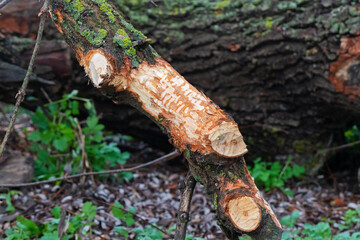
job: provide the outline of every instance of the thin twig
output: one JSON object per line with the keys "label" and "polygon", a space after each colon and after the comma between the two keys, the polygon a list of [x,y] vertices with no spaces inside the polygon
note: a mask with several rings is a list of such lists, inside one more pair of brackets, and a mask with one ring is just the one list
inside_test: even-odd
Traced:
{"label": "thin twig", "polygon": [[175,240],[185,240],[186,234],[187,225],[189,221],[189,215],[191,203],[191,201],[196,182],[190,171],[189,171],[187,175],[183,184],[185,184],[184,185],[181,190],[182,191],[181,196],[180,202],[177,219],[175,236]]}
{"label": "thin twig", "polygon": [[158,7],[158,6],[153,0],[149,0],[154,6]]}
{"label": "thin twig", "polygon": [[13,0],[2,0],[0,3],[0,10],[2,8],[10,2]]}
{"label": "thin twig", "polygon": [[340,150],[342,149],[351,147],[355,145],[360,144],[360,140],[359,140],[357,141],[356,141],[349,143],[343,145],[337,146],[330,148],[324,149],[327,151],[335,151]]}
{"label": "thin twig", "polygon": [[331,152],[347,148],[360,144],[360,140],[356,141],[338,146],[333,147],[329,148],[323,149],[318,150],[314,158],[317,159],[317,163],[310,171],[309,175],[312,176],[316,175],[318,172],[320,168],[322,168],[327,161],[327,155],[330,151]]}
{"label": "thin twig", "polygon": [[40,89],[45,97],[49,103],[52,103],[52,101],[48,94],[44,89],[44,88],[41,87]]}
{"label": "thin twig", "polygon": [[13,127],[14,123],[16,119],[18,110],[21,103],[24,99],[26,92],[25,93],[29,80],[31,74],[32,74],[34,62],[38,52],[41,40],[43,33],[46,17],[45,11],[47,11],[48,7],[48,1],[50,0],[45,0],[45,2],[41,10],[40,11],[41,17],[35,45],[29,65],[24,79],[20,90],[19,91],[16,95],[16,102],[14,110],[9,124],[5,135],[0,147],[0,156],[3,154],[5,146]]}
{"label": "thin twig", "polygon": [[139,169],[145,167],[155,164],[158,164],[175,158],[176,157],[181,155],[181,152],[178,150],[174,150],[174,151],[168,154],[156,159],[149,162],[138,165],[134,167],[122,169],[109,170],[105,171],[95,172],[90,172],[72,175],[70,176],[61,177],[53,179],[28,183],[16,184],[0,184],[0,189],[3,188],[11,188],[26,187],[57,182],[57,181],[61,181],[73,179],[85,176],[98,175],[102,175],[119,173],[124,172],[131,172]]}
{"label": "thin twig", "polygon": [[160,231],[168,236],[170,236],[170,234],[159,227],[149,222],[148,220],[141,216],[131,212],[123,208],[122,208],[115,206],[112,204],[96,199],[94,199],[98,202],[109,206],[115,208],[119,209],[134,216],[143,222],[150,225],[151,226],[156,229]]}
{"label": "thin twig", "polygon": [[[88,159],[88,158],[85,147],[85,137],[82,131],[82,129],[77,119],[76,118],[77,130],[78,128],[79,139],[81,146],[82,151],[81,162],[81,170],[84,174],[89,168],[90,172],[92,170],[89,164]],[[85,176],[81,178],[80,182],[83,184],[85,183],[86,178]],[[95,183],[95,180],[93,174],[91,177],[92,182]]]}

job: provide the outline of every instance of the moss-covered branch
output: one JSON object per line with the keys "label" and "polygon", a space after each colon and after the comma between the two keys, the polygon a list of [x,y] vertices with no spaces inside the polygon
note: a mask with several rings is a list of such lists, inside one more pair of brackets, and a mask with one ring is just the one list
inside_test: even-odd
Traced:
{"label": "moss-covered branch", "polygon": [[246,145],[235,121],[231,118],[207,97],[190,84],[152,49],[147,38],[130,24],[126,22],[119,12],[105,0],[54,0],[50,14],[59,30],[76,53],[79,63],[83,66],[94,86],[115,102],[125,100],[147,115],[162,128],[168,135],[172,144],[181,151],[185,151],[185,155],[189,163],[191,171],[196,180],[204,184],[209,194],[213,196],[217,211],[220,226],[230,239],[237,239],[243,232],[257,239],[280,239],[281,227],[270,207],[261,196],[246,168],[243,156],[247,151]]}

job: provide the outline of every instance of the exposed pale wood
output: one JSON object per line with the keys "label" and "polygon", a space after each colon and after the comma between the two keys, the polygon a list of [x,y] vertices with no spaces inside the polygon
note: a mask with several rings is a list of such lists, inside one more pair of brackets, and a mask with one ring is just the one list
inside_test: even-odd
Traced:
{"label": "exposed pale wood", "polygon": [[261,213],[260,209],[253,199],[249,197],[241,197],[230,200],[228,204],[228,212],[230,216],[231,221],[233,222],[236,227],[243,231],[248,232],[254,231],[259,225],[259,224],[261,220]]}
{"label": "exposed pale wood", "polygon": [[[112,60],[104,53],[98,51],[91,51],[83,57],[80,57],[80,62],[85,68],[95,87],[101,88],[102,84],[108,84],[113,86],[118,91],[126,90],[135,95],[141,104],[143,109],[153,117],[162,123],[164,127],[170,130],[173,142],[181,151],[190,145],[192,151],[199,151],[205,154],[217,153],[225,157],[235,157],[243,155],[247,152],[246,145],[236,123],[230,119],[222,110],[201,92],[200,92],[190,84],[175,70],[165,61],[158,59],[156,65],[151,65],[146,62],[142,62],[138,68],[132,69],[128,64],[123,67],[120,72],[116,72],[116,66],[112,65]],[[162,122],[163,118],[167,120]],[[109,78],[108,82],[104,81]]]}
{"label": "exposed pale wood", "polygon": [[248,151],[244,142],[243,137],[240,132],[237,125],[236,125],[231,122],[224,122],[219,125],[213,133],[209,135],[209,140],[211,141],[211,145],[213,149],[223,156],[230,157],[236,157],[244,154]]}
{"label": "exposed pale wood", "polygon": [[113,70],[111,66],[104,55],[100,53],[95,52],[92,56],[90,61],[89,64],[88,71],[90,75],[89,76],[95,86],[98,87],[103,81],[105,76],[109,76],[112,71]]}

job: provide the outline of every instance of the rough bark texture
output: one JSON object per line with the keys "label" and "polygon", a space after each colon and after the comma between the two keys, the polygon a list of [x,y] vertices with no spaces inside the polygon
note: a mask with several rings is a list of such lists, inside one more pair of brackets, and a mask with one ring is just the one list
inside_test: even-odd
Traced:
{"label": "rough bark texture", "polygon": [[[245,233],[256,239],[280,239],[281,233],[281,226],[268,204],[261,196],[246,168],[242,155],[246,153],[247,149],[236,123],[214,103],[190,84],[153,50],[146,37],[123,19],[113,6],[104,0],[54,0],[49,13],[59,32],[63,34],[67,42],[75,52],[78,62],[83,66],[93,85],[114,102],[122,100],[126,101],[145,114],[167,133],[173,145],[184,152],[194,178],[205,186],[208,192],[213,198],[216,206],[219,223],[225,234],[231,239],[237,239],[241,234]],[[240,219],[238,215],[245,216]]]}
{"label": "rough bark texture", "polygon": [[144,30],[156,42],[152,45],[189,81],[202,90],[222,108],[231,113],[240,125],[249,145],[250,153],[259,154],[264,152],[271,155],[301,154],[311,156],[317,149],[326,147],[331,140],[340,141],[346,125],[358,122],[360,110],[359,62],[360,50],[359,45],[360,21],[359,4],[349,0],[282,1],[277,0],[265,1],[178,1],[156,1],[159,7],[153,7],[145,1],[126,3],[118,2],[121,7],[134,25]]}
{"label": "rough bark texture", "polygon": [[34,161],[32,157],[27,157],[19,155],[15,155],[10,157],[9,157],[0,162],[0,182],[3,184],[12,184],[30,182],[33,177],[33,161]]}
{"label": "rough bark texture", "polygon": [[[280,159],[286,159],[286,155],[301,155],[310,158],[317,149],[327,147],[328,143],[341,143],[344,127],[357,122],[360,118],[358,60],[360,54],[359,41],[360,26],[359,5],[349,0],[339,1],[335,0],[293,1],[266,0],[256,1],[204,1],[177,0],[156,1],[157,8],[149,0],[131,1],[115,1],[131,22],[141,29],[152,39],[154,48],[167,60],[188,80],[234,117],[235,121],[239,123],[249,145],[250,153],[255,155],[276,156]],[[116,110],[123,110],[124,114],[117,115],[107,102],[89,87],[82,85],[88,80],[82,75],[75,79],[61,79],[62,86],[45,89],[53,96],[68,89],[82,87],[84,96],[97,98],[99,110],[103,112],[104,120],[111,125],[135,136],[151,136],[152,143],[165,144],[164,139],[154,125],[135,112],[122,105]],[[13,92],[8,91],[9,95],[2,94],[6,100],[12,99]],[[22,15],[19,11],[12,18]],[[13,1],[10,5],[20,1]],[[6,11],[7,5],[2,11]],[[27,32],[25,36],[31,35]]]}

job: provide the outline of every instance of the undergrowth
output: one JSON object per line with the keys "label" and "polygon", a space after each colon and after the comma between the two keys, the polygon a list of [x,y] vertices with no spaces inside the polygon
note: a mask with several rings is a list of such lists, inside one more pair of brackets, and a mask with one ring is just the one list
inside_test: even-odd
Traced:
{"label": "undergrowth", "polygon": [[[329,223],[325,221],[325,220],[314,225],[313,224],[305,223],[302,227],[296,225],[297,220],[299,219],[300,213],[298,210],[294,210],[290,215],[285,217],[281,218],[281,224],[283,225],[284,229],[281,240],[355,240],[360,239],[360,232],[350,231],[344,231],[335,235],[332,233],[332,229]],[[344,220],[345,224],[339,224],[338,230],[356,229],[355,227],[359,228],[360,218],[360,206],[355,210],[347,210],[345,213]],[[248,236],[244,236],[239,238],[239,240],[251,240],[252,238]]]}
{"label": "undergrowth", "polygon": [[[74,90],[69,94],[65,94],[60,100],[51,102],[42,107],[38,107],[31,117],[32,121],[38,129],[30,134],[28,138],[32,143],[31,148],[37,155],[34,168],[35,179],[40,180],[59,177],[63,176],[65,173],[74,174],[87,170],[102,171],[125,163],[130,156],[128,152],[122,152],[117,146],[115,142],[107,143],[104,138],[104,125],[100,124],[94,105],[91,100],[77,96],[78,91]],[[81,121],[79,117],[81,106],[87,113],[87,117]],[[124,178],[128,179],[132,177],[131,173],[124,172],[119,174],[120,178]]]}
{"label": "undergrowth", "polygon": [[292,192],[288,187],[287,189],[285,184],[287,180],[294,178],[298,178],[302,176],[305,172],[305,168],[296,164],[292,164],[292,159],[289,157],[284,167],[278,161],[272,162],[266,162],[262,161],[260,157],[254,161],[254,167],[248,166],[248,169],[255,182],[258,187],[264,187],[264,191],[269,191],[275,188],[281,189],[284,193],[288,195],[293,196]]}
{"label": "undergrowth", "polygon": [[[76,239],[92,239],[95,237],[92,228],[95,224],[94,220],[97,213],[97,207],[90,202],[85,202],[81,208],[80,212],[76,214],[67,214],[65,210],[57,206],[51,209],[52,216],[51,220],[43,224],[38,224],[33,221],[22,216],[19,216],[15,225],[11,228],[5,231],[6,236],[5,240],[28,240],[32,239],[45,240],[66,240],[75,238]],[[111,214],[118,219],[110,234],[114,239],[118,239],[120,236],[126,240],[130,239],[141,240],[161,240],[167,237],[174,235],[176,225],[171,226],[168,230],[162,230],[155,225],[149,224],[144,227],[135,226],[136,224],[136,209],[133,207],[126,209],[123,205],[116,201],[112,206]],[[186,240],[204,240],[206,239],[194,237],[191,233],[186,235]],[[61,233],[58,232],[60,228]]]}

